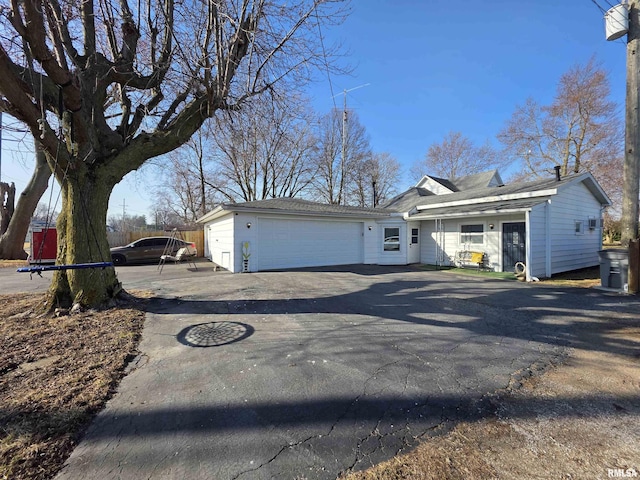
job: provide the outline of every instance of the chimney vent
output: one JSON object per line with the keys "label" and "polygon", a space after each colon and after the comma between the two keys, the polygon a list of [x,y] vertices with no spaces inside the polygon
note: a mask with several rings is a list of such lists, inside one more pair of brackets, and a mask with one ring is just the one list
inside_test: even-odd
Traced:
{"label": "chimney vent", "polygon": [[561,167],[558,165],[554,167],[556,178],[557,181],[560,181],[561,179],[560,171]]}

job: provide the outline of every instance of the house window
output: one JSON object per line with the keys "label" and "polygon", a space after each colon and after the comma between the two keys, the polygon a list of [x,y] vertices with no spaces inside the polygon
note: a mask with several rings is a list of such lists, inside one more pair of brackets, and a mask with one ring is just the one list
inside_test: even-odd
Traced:
{"label": "house window", "polygon": [[482,245],[484,242],[484,224],[473,224],[471,225],[461,225],[460,244]]}
{"label": "house window", "polygon": [[577,220],[574,222],[575,226],[575,233],[576,235],[580,235],[584,234],[584,226],[583,221],[579,220]]}
{"label": "house window", "polygon": [[384,228],[384,240],[383,247],[384,251],[400,251],[400,228]]}

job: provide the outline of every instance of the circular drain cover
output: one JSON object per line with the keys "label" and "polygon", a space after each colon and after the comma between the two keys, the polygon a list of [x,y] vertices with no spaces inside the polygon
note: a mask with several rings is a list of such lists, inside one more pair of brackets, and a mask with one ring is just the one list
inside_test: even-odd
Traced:
{"label": "circular drain cover", "polygon": [[184,329],[178,334],[177,338],[179,342],[185,345],[195,347],[209,347],[225,345],[242,340],[250,336],[254,330],[250,325],[238,322],[233,322],[224,321],[220,322],[212,322],[199,324],[190,326]]}

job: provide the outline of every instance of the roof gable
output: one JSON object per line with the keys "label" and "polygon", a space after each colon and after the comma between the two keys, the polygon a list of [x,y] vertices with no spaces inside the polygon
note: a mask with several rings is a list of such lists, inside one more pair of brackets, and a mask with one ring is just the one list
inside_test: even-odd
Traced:
{"label": "roof gable", "polygon": [[421,203],[423,197],[433,196],[435,194],[426,188],[417,187],[413,187],[398,195],[382,205],[382,208],[391,209],[400,212],[408,211],[415,207],[415,205]]}
{"label": "roof gable", "polygon": [[[607,206],[611,204],[610,200],[594,178],[590,173],[573,174],[558,180],[554,177],[540,179],[529,182],[519,182],[504,185],[498,171],[492,171],[465,177],[461,185],[467,188],[446,194],[439,195],[425,189],[414,187],[399,195],[384,206],[413,215],[424,214],[428,210],[449,208],[482,203],[511,202],[515,200],[528,199],[526,206],[518,204],[523,208],[528,208],[531,204],[540,203],[567,186],[576,182],[583,182],[588,189],[603,206]],[[424,178],[434,179],[425,175]],[[505,204],[501,208],[506,208]]]}
{"label": "roof gable", "polygon": [[604,206],[608,206],[611,202],[590,173],[569,175],[559,180],[554,177],[523,183],[516,183],[497,187],[483,188],[450,194],[444,197],[433,197],[425,198],[422,204],[416,206],[417,211],[424,212],[434,209],[449,207],[457,207],[465,205],[477,205],[486,203],[503,202],[525,199],[539,199],[538,204],[551,196],[558,194],[559,190],[563,189],[572,184],[583,182],[598,201]]}
{"label": "roof gable", "polygon": [[498,170],[494,170],[463,176],[449,180],[429,175],[424,175],[416,185],[416,188],[424,188],[436,195],[442,195],[456,192],[476,189],[480,188],[497,187],[504,184]]}
{"label": "roof gable", "polygon": [[426,175],[416,184],[415,188],[419,188],[427,190],[435,195],[439,195],[451,193],[457,191],[457,188],[450,181],[440,178]]}
{"label": "roof gable", "polygon": [[493,170],[465,176],[452,180],[453,185],[454,184],[458,191],[463,191],[481,188],[498,187],[505,184],[504,183],[497,170]]}

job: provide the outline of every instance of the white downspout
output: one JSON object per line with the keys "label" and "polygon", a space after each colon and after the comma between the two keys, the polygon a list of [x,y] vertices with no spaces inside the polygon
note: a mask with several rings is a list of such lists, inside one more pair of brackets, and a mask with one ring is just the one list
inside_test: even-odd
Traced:
{"label": "white downspout", "polygon": [[530,216],[530,210],[525,211],[525,235],[526,239],[525,248],[526,252],[525,271],[525,280],[530,283],[531,279],[531,239]]}
{"label": "white downspout", "polygon": [[552,274],[551,271],[551,257],[552,259],[551,250],[552,247],[551,242],[551,199],[548,199],[545,206],[545,268],[545,274],[546,278],[550,278]]}

